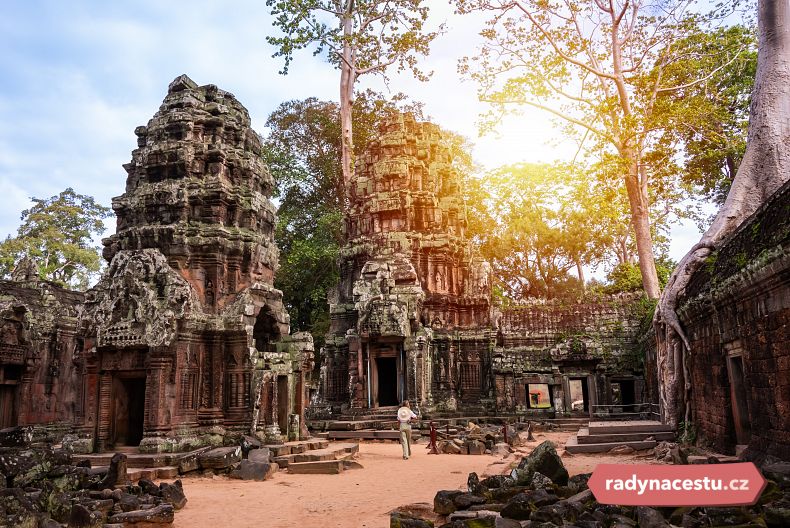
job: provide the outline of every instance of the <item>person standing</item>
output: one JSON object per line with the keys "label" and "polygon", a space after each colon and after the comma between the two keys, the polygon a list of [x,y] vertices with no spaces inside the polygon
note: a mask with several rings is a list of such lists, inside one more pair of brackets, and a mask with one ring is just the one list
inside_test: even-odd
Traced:
{"label": "person standing", "polygon": [[403,459],[406,460],[410,457],[411,453],[410,445],[411,443],[411,427],[410,423],[412,419],[416,419],[417,415],[411,410],[409,400],[403,402],[402,406],[398,409],[397,414],[399,425],[400,435],[400,439],[403,451]]}

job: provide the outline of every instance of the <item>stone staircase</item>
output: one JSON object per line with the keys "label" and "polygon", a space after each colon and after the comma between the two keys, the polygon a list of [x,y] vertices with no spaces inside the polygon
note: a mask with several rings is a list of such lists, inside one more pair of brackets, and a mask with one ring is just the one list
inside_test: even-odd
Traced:
{"label": "stone staircase", "polygon": [[120,447],[111,452],[74,455],[73,459],[75,463],[88,460],[92,469],[99,471],[109,467],[111,458],[118,452],[127,455],[127,473],[131,481],[135,482],[143,478],[151,480],[175,478],[183,471],[179,470],[183,460],[196,459],[199,454],[207,450],[206,448],[184,453],[140,453],[136,447]]}
{"label": "stone staircase", "polygon": [[[286,469],[291,473],[314,473],[333,474],[359,465],[352,458],[359,450],[359,445],[354,443],[330,443],[327,439],[314,438],[306,440],[264,445],[271,452],[271,461],[276,463],[280,469]],[[74,463],[89,460],[92,469],[99,473],[109,467],[111,459],[116,452],[124,453],[127,457],[127,473],[130,480],[136,482],[142,478],[153,480],[174,478],[181,474],[200,469],[199,459],[202,454],[212,449],[208,447],[181,453],[140,453],[137,447],[121,447],[111,452],[92,454],[74,455]]]}
{"label": "stone staircase", "polygon": [[661,441],[670,441],[675,439],[675,433],[672,427],[657,421],[637,420],[639,421],[592,421],[587,428],[581,428],[576,435],[569,438],[564,449],[571,454],[584,453],[600,453],[607,452],[618,446],[627,446],[637,450],[650,449],[654,447]]}
{"label": "stone staircase", "polygon": [[[398,407],[381,407],[373,409],[349,409],[333,420],[315,420],[308,422],[308,426],[313,430],[318,437],[334,440],[399,440],[398,421],[394,418]],[[526,420],[530,420],[540,430],[563,431],[577,431],[588,424],[589,417],[574,417],[552,418],[539,415],[534,416],[516,415],[464,415],[460,413],[442,413],[435,416],[425,416],[413,426],[412,438],[416,440],[429,434],[429,423],[433,422],[441,432],[448,428],[455,430],[465,428],[469,421],[478,424],[502,424],[506,422],[521,429],[526,428]],[[542,423],[547,429],[540,429]]]}

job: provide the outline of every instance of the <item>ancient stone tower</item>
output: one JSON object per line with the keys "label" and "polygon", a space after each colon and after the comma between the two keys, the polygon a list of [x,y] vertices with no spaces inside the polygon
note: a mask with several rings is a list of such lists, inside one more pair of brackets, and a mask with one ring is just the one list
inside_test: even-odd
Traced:
{"label": "ancient stone tower", "polygon": [[305,376],[312,367],[312,345],[310,336],[289,337],[289,319],[282,306],[282,293],[271,286],[279,257],[273,238],[275,208],[269,200],[274,182],[261,159],[261,143],[245,108],[229,93],[210,85],[199,87],[185,75],[174,80],[161,107],[147,125],[136,128],[137,146],[125,168],[128,174],[125,193],[112,201],[117,217],[117,233],[105,240],[104,255],[110,266],[96,287],[88,292],[83,318],[85,385],[85,430],[94,430],[99,449],[121,444],[139,445],[146,450],[176,450],[202,444],[219,435],[245,432],[271,437],[299,436],[304,400]]}
{"label": "ancient stone tower", "polygon": [[[341,281],[331,307],[332,325],[327,351],[325,392],[330,400],[341,401],[349,397],[352,406],[390,406],[407,397],[425,403],[442,391],[470,399],[479,398],[483,376],[481,356],[488,353],[491,332],[472,330],[489,327],[490,278],[487,266],[476,254],[466,235],[466,213],[455,168],[437,125],[417,121],[409,114],[394,116],[382,125],[379,135],[357,161],[355,180],[347,191],[351,204],[344,223],[347,242],[341,251]],[[448,377],[454,361],[464,362],[464,376],[457,384]],[[440,369],[433,376],[441,381],[430,391],[431,370]],[[437,349],[437,362],[428,361],[430,347]],[[460,346],[464,352],[448,354]]]}
{"label": "ancient stone tower", "polygon": [[383,122],[379,134],[357,161],[355,177],[346,193],[351,204],[345,216],[346,242],[340,253],[341,280],[330,304],[332,324],[325,348],[321,398],[311,406],[315,419],[340,412],[359,413],[348,408],[373,408],[390,406],[409,398],[422,413],[460,412],[472,417],[492,413],[526,413],[548,417],[558,413],[587,415],[595,405],[620,403],[631,405],[642,401],[642,380],[631,300],[615,298],[593,302],[564,304],[539,300],[499,311],[491,308],[491,268],[478,255],[466,232],[467,220],[460,179],[440,128],[407,115],[395,115]]}

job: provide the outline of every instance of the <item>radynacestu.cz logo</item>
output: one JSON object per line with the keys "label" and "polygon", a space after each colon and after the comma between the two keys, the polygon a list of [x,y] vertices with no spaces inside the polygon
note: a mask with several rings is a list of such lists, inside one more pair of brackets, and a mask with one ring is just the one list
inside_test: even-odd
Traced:
{"label": "radynacestu.cz logo", "polygon": [[599,503],[606,504],[645,506],[704,506],[747,505],[754,504],[767,483],[753,463],[697,465],[633,465],[603,464],[596,467],[588,483],[590,489]]}

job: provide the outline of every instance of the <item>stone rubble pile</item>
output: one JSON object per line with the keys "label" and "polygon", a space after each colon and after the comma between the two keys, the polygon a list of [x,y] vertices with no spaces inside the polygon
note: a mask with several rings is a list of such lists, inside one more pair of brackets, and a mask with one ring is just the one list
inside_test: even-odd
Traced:
{"label": "stone rubble pile", "polygon": [[498,425],[479,425],[470,421],[465,428],[453,430],[449,435],[439,430],[438,435],[437,446],[440,452],[447,454],[465,454],[474,455],[491,454],[497,456],[506,456],[512,452],[512,447],[521,444],[522,439],[515,427],[508,425],[507,438],[506,443],[503,427]]}
{"label": "stone rubble pile", "polygon": [[175,511],[183,508],[187,501],[181,482],[154,484],[151,480],[141,479],[136,485],[128,481],[126,455],[117,452],[113,457],[109,468],[91,468],[89,462],[72,466],[72,455],[67,450],[31,442],[30,429],[16,428],[0,432],[0,526],[24,528],[120,528],[124,527],[147,528],[172,527]]}
{"label": "stone rubble pile", "polygon": [[[590,528],[668,528],[672,526],[687,528],[699,528],[713,526],[726,526],[780,528],[790,526],[790,463],[777,463],[764,466],[762,471],[768,483],[756,505],[749,507],[689,507],[667,508],[633,507],[599,504],[586,484],[592,474],[583,474],[570,477],[552,443],[547,441],[539,445],[513,469],[509,475],[497,475],[480,480],[476,473],[469,474],[467,491],[455,490],[441,490],[434,497],[434,511],[444,523],[437,528],[546,528],[567,527]],[[434,528],[435,522],[397,510],[391,513],[390,528]]]}

